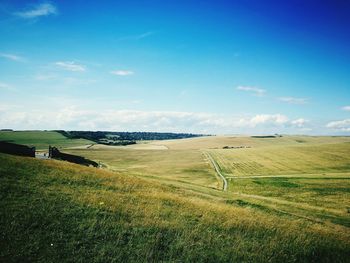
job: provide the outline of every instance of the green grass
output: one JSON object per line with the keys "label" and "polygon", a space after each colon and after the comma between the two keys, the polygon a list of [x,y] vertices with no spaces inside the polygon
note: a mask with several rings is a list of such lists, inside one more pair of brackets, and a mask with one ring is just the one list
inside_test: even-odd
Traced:
{"label": "green grass", "polygon": [[49,145],[61,148],[73,147],[83,145],[92,144],[93,142],[83,139],[69,139],[57,132],[51,131],[0,131],[0,140],[2,140],[15,143],[20,144],[37,147],[37,149],[46,149],[47,151]]}
{"label": "green grass", "polygon": [[287,213],[317,221],[330,221],[334,223],[350,227],[350,216],[349,212],[350,206],[350,173],[339,176],[332,174],[325,176],[304,176],[292,177],[260,178],[229,179],[229,190],[235,194],[249,198],[257,204],[262,204],[276,211],[282,210]]}
{"label": "green grass", "polygon": [[320,223],[282,213],[278,213],[262,204],[258,204],[245,197],[233,198],[232,193],[224,193],[210,188],[205,195],[199,191],[164,185],[153,180],[142,179],[100,169],[88,168],[59,161],[47,160],[46,161],[0,154],[0,262],[9,262],[168,262],[347,262],[349,257],[350,241],[349,229],[342,225],[329,222]]}

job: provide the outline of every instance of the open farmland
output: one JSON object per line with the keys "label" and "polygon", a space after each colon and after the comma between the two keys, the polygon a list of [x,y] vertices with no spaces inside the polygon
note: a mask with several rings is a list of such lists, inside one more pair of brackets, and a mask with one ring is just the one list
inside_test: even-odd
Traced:
{"label": "open farmland", "polygon": [[[270,138],[260,138],[224,136],[188,139],[144,142],[134,145],[118,146],[94,145],[88,148],[81,146],[65,148],[64,151],[99,162],[103,169],[88,168],[54,160],[41,161],[0,154],[1,170],[1,226],[3,247],[1,258],[10,261],[10,254],[15,259],[59,258],[69,254],[74,261],[80,261],[89,252],[97,263],[112,259],[138,261],[140,254],[145,261],[171,261],[178,260],[188,262],[199,261],[242,262],[347,262],[350,246],[350,137],[323,137],[289,136]],[[227,192],[222,190],[222,180],[214,168],[214,162],[228,182]],[[49,233],[41,231],[38,225],[44,226]],[[14,244],[9,243],[10,238],[16,240]]]}
{"label": "open farmland", "polygon": [[[109,148],[105,146],[96,145],[88,149],[70,149],[69,152],[87,157],[105,164],[108,168],[130,176],[136,176],[148,178],[188,189],[195,189],[203,194],[218,195],[209,188],[222,189],[222,181],[215,171],[207,155],[211,156],[228,182],[227,196],[232,202],[236,202],[245,207],[265,210],[270,212],[286,214],[293,217],[320,222],[330,221],[334,223],[349,226],[350,196],[350,137],[323,137],[289,136],[270,138],[234,137],[211,137],[164,141],[157,141],[144,144],[141,149],[134,146],[118,147]],[[226,146],[235,147],[248,147],[250,148],[221,149]],[[156,150],[153,146],[163,146],[168,149]]]}

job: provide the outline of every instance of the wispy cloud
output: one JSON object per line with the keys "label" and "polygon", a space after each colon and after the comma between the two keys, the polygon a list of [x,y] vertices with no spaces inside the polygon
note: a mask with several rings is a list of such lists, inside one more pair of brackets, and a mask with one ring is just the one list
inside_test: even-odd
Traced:
{"label": "wispy cloud", "polygon": [[58,61],[60,62],[55,62],[55,65],[65,70],[75,72],[82,72],[86,70],[86,67],[84,65],[78,64],[73,61]]}
{"label": "wispy cloud", "polygon": [[16,91],[16,90],[13,86],[6,83],[0,82],[0,90],[5,90],[14,92],[12,91]]}
{"label": "wispy cloud", "polygon": [[24,58],[14,54],[4,53],[0,53],[0,57],[10,60],[15,61],[24,61]]}
{"label": "wispy cloud", "polygon": [[16,16],[26,19],[31,19],[50,15],[57,14],[57,7],[52,4],[48,2],[47,3],[43,3],[36,5],[29,9],[28,9],[18,12],[15,13]]}
{"label": "wispy cloud", "polygon": [[147,31],[149,32],[140,33],[142,34],[132,35],[126,36],[118,38],[117,41],[132,40],[140,40],[146,38],[155,34],[155,32],[153,31]]}
{"label": "wispy cloud", "polygon": [[0,89],[7,89],[11,88],[11,86],[5,83],[0,82]]}
{"label": "wispy cloud", "polygon": [[260,88],[248,86],[239,86],[235,89],[242,91],[248,92],[251,93],[256,96],[263,96],[266,92],[266,90]]}
{"label": "wispy cloud", "polygon": [[136,36],[135,35],[135,39],[139,40],[150,36],[155,34],[156,33],[152,31],[148,31],[150,32],[147,32],[140,34]]}
{"label": "wispy cloud", "polygon": [[115,71],[110,71],[111,74],[121,76],[126,76],[133,75],[134,73],[133,71],[127,70],[113,70]]}
{"label": "wispy cloud", "polygon": [[350,106],[346,106],[342,107],[342,110],[346,111],[350,111]]}
{"label": "wispy cloud", "polygon": [[300,104],[305,104],[309,101],[305,98],[301,98],[291,97],[282,97],[278,98],[278,100],[291,104],[297,104],[302,105]]}
{"label": "wispy cloud", "polygon": [[329,122],[326,126],[328,128],[330,128],[334,130],[341,131],[350,132],[350,119],[346,119],[342,120]]}
{"label": "wispy cloud", "polygon": [[53,74],[44,74],[40,73],[36,75],[35,74],[34,79],[40,81],[45,81],[52,80],[57,78],[57,75]]}

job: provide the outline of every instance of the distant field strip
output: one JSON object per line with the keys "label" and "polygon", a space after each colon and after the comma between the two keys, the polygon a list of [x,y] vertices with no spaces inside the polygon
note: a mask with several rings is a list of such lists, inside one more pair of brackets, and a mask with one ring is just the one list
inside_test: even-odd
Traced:
{"label": "distant field strip", "polygon": [[285,178],[304,179],[346,179],[350,179],[350,178],[348,175],[344,176],[337,176],[337,174],[334,176],[326,176],[318,174],[317,175],[311,174],[313,175],[304,174],[306,175],[294,174],[291,174],[287,175],[264,175],[258,176],[260,175],[252,176],[226,176],[226,179],[250,179],[269,178],[277,178],[275,179],[281,178]]}
{"label": "distant field strip", "polygon": [[220,170],[220,169],[215,161],[209,153],[205,153],[206,155],[213,165],[216,172],[222,180],[223,182],[223,191],[227,191],[227,186],[228,184],[226,179],[222,174]]}

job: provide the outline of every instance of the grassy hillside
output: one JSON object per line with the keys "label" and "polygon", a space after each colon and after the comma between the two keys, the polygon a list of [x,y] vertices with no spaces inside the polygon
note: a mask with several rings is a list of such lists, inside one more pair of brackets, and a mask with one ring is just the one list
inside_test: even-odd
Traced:
{"label": "grassy hillside", "polygon": [[319,223],[255,206],[249,206],[247,200],[234,198],[231,194],[213,190],[205,194],[200,191],[163,185],[156,182],[94,168],[88,168],[63,162],[50,160],[46,161],[0,154],[0,261],[5,262],[63,262],[122,262],[129,261],[148,262],[152,261],[207,262],[344,262],[348,261],[350,246],[350,237],[349,228],[329,222]]}
{"label": "grassy hillside", "polygon": [[37,147],[37,149],[47,149],[49,145],[52,145],[61,148],[71,147],[90,144],[94,142],[83,139],[69,139],[57,132],[51,131],[0,131],[0,140],[2,140],[15,143],[20,144]]}

